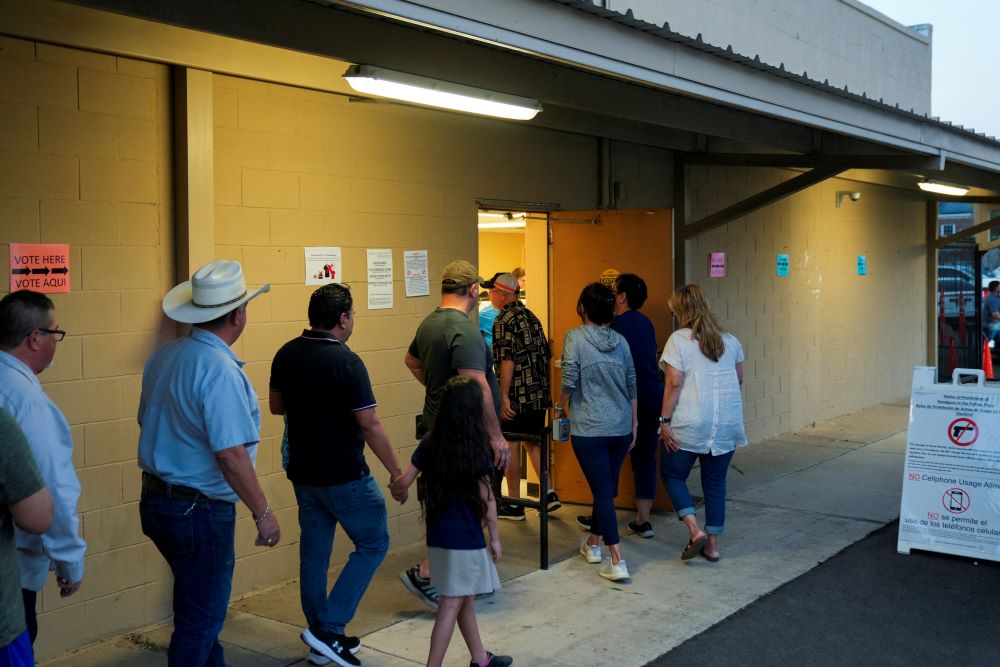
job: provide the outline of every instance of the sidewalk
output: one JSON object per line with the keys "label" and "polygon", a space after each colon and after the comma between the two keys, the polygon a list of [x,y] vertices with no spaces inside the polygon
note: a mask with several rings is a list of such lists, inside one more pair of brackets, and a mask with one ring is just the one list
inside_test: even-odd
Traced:
{"label": "sidewalk", "polygon": [[[512,655],[517,665],[557,667],[575,665],[643,665],[792,579],[898,517],[908,411],[905,403],[879,405],[738,450],[730,474],[727,532],[720,542],[721,562],[713,565],[699,558],[685,563],[678,558],[688,534],[671,514],[653,515],[656,537],[648,540],[623,534],[623,553],[633,578],[629,583],[611,583],[597,576],[596,567],[575,556],[581,533],[574,518],[586,508],[567,506],[550,516],[550,570],[538,571],[537,514],[522,523],[503,522],[504,556],[501,572],[505,588],[491,599],[479,603],[479,624],[487,649]],[[398,572],[421,558],[422,545],[391,551],[366,596],[350,631],[362,636],[363,648],[358,657],[366,667],[424,664],[434,616],[398,583]],[[222,636],[229,664],[239,667],[305,665],[306,648],[297,637],[303,623],[296,581],[233,603]],[[39,663],[49,667],[151,666],[164,664],[170,625],[160,625]],[[460,635],[457,631],[445,664],[464,667],[470,663]],[[623,527],[630,514],[618,512]],[[701,494],[693,474],[692,492]]]}

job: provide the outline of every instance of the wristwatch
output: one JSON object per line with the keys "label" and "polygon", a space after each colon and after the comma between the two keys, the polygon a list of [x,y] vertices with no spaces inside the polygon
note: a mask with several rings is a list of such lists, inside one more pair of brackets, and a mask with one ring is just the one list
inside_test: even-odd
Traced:
{"label": "wristwatch", "polygon": [[665,417],[661,415],[658,420],[660,425],[664,425],[665,424],[669,425],[671,423],[672,417]]}

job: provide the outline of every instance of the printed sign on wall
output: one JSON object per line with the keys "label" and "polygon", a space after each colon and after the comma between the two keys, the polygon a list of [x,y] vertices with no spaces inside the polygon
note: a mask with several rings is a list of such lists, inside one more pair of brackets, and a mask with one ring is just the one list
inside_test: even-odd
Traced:
{"label": "printed sign on wall", "polygon": [[342,275],[342,255],[340,247],[304,247],[305,261],[305,285],[320,285],[343,282]]}
{"label": "printed sign on wall", "polygon": [[867,275],[867,259],[865,255],[857,255],[857,274],[862,276]]}
{"label": "printed sign on wall", "polygon": [[726,273],[726,253],[722,252],[715,252],[710,253],[709,262],[709,278],[718,278],[725,277]]}
{"label": "printed sign on wall", "polygon": [[66,293],[70,291],[69,268],[69,244],[10,243],[9,248],[10,272],[9,292],[25,289],[43,293]]}
{"label": "printed sign on wall", "polygon": [[785,277],[789,276],[789,254],[776,254],[776,276],[781,277]]}

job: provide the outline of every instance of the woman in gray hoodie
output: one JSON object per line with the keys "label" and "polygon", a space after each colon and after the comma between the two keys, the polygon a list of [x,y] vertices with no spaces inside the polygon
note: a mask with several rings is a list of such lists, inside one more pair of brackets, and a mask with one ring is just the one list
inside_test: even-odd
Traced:
{"label": "woman in gray hoodie", "polygon": [[562,416],[569,402],[572,446],[593,495],[593,517],[589,535],[581,542],[580,553],[591,563],[602,563],[601,537],[608,547],[609,554],[599,571],[600,576],[615,581],[630,578],[622,556],[614,503],[621,464],[635,443],[637,416],[637,394],[635,370],[628,344],[623,337],[608,327],[613,318],[614,298],[611,288],[595,281],[584,288],[577,303],[577,312],[584,324],[568,331],[564,340],[561,365],[562,379],[560,397],[555,406],[555,417]]}

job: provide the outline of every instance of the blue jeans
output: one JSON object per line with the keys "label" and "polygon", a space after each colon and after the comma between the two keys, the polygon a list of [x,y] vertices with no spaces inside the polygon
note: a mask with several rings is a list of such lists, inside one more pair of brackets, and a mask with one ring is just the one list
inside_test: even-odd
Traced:
{"label": "blue jeans", "polygon": [[650,500],[656,498],[656,459],[659,441],[659,411],[651,415],[640,415],[638,422],[636,444],[630,453],[636,498]]}
{"label": "blue jeans", "polygon": [[[347,624],[352,620],[361,599],[388,550],[389,539],[384,496],[372,476],[343,484],[321,487],[293,484],[297,500],[300,528],[300,593],[302,608],[310,627],[344,635]],[[327,577],[335,530],[339,522],[355,547],[331,591],[327,595]]]}
{"label": "blue jeans", "polygon": [[140,501],[140,515],[143,533],[151,539],[170,566],[174,577],[173,596],[174,628],[167,654],[169,667],[224,667],[223,650],[218,640],[226,615],[231,592],[234,566],[235,504],[221,501],[180,499],[144,489]]}
{"label": "blue jeans", "polygon": [[604,543],[609,546],[620,544],[620,539],[614,505],[614,499],[617,494],[618,479],[621,467],[631,442],[631,433],[620,436],[610,436],[594,437],[572,436],[572,447],[593,495],[591,534],[603,536]]}
{"label": "blue jeans", "polygon": [[35,663],[33,654],[32,641],[27,629],[11,642],[4,646],[0,647],[0,667],[34,667]]}
{"label": "blue jeans", "polygon": [[687,487],[686,481],[696,461],[700,462],[702,488],[705,501],[705,532],[714,535],[721,534],[724,528],[725,516],[726,481],[729,465],[734,453],[730,452],[716,456],[709,454],[698,454],[682,450],[671,452],[665,450],[661,462],[661,471],[668,495],[679,519],[695,513],[694,503]]}

